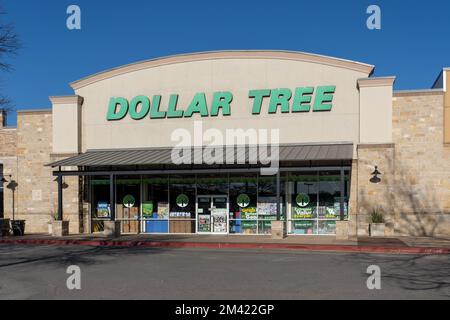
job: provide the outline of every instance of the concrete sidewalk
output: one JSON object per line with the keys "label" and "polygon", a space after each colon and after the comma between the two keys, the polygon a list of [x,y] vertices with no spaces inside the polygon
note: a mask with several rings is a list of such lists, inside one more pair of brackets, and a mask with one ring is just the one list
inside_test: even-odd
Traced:
{"label": "concrete sidewalk", "polygon": [[185,248],[189,247],[251,249],[279,249],[313,251],[333,251],[379,253],[434,254],[450,254],[450,238],[430,238],[412,237],[378,238],[363,237],[347,241],[339,241],[333,236],[291,236],[281,240],[275,240],[268,236],[220,235],[123,235],[118,238],[110,238],[99,235],[74,235],[62,238],[57,238],[40,234],[21,237],[14,237],[0,238],[0,244],[23,244],[46,245],[83,245],[90,246],[163,247]]}

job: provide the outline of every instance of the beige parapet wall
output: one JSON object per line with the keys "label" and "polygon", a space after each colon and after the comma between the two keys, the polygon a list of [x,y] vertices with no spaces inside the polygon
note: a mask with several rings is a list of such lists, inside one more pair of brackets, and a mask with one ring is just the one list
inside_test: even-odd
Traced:
{"label": "beige parapet wall", "polygon": [[446,88],[444,88],[445,90],[445,97],[444,122],[445,126],[444,139],[445,143],[450,144],[450,69],[446,69],[445,71],[444,69],[444,75]]}
{"label": "beige parapet wall", "polygon": [[83,100],[80,96],[63,96],[59,97],[49,97],[52,104],[53,142],[53,154],[75,154],[81,152],[81,143],[82,139],[81,134],[81,107]]}
{"label": "beige parapet wall", "polygon": [[[157,147],[170,147],[177,144],[170,139],[173,131],[182,127],[193,133],[193,123],[202,120],[204,131],[213,128],[223,132],[227,129],[280,129],[280,144],[351,142],[356,144],[360,142],[360,93],[357,87],[357,79],[367,78],[373,70],[373,66],[336,59],[294,53],[272,52],[223,52],[209,55],[190,55],[135,64],[96,75],[79,81],[73,84],[76,94],[84,98],[82,110],[82,152],[91,149],[97,149]],[[186,108],[196,93],[203,92],[209,104],[214,93],[219,91],[228,91],[233,93],[231,116],[223,116],[202,118],[195,114],[192,118],[168,119],[151,119],[147,118],[137,121],[127,117],[119,121],[107,121],[106,117],[109,103],[111,97],[122,97],[129,100],[139,95],[151,96],[162,95],[161,106],[166,108],[170,94],[179,94],[178,106]],[[329,85],[336,86],[331,112],[315,112],[291,114],[267,114],[268,99],[265,99],[260,115],[252,115],[252,101],[249,97],[249,90],[286,88],[293,90],[298,87],[316,87]],[[386,133],[382,137],[371,139],[381,143],[385,139]],[[382,124],[386,127],[390,124]]]}
{"label": "beige parapet wall", "polygon": [[395,77],[385,77],[381,78],[374,78],[358,79],[358,85],[360,93],[360,143],[364,144],[371,143],[377,144],[382,143],[392,143],[392,100],[393,88]]}

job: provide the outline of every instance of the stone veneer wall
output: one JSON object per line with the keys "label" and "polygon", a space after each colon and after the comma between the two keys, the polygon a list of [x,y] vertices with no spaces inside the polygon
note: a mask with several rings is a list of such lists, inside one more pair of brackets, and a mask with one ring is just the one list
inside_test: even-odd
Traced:
{"label": "stone veneer wall", "polygon": [[395,160],[396,182],[396,203],[397,207],[395,228],[396,234],[405,235],[450,236],[450,146],[444,144],[444,97],[442,92],[426,92],[428,93],[400,94],[394,95],[393,106],[393,138],[396,145]]}
{"label": "stone veneer wall", "polygon": [[[14,128],[8,128],[4,127],[5,123],[4,118],[4,112],[0,111],[0,163],[3,167],[3,173],[8,181],[12,179],[8,176],[10,175],[14,176],[12,178],[13,180],[16,174],[17,162],[16,152],[17,136],[17,130]],[[3,191],[4,197],[8,197],[8,195],[11,191],[7,187],[7,183],[3,185]],[[10,200],[5,198],[4,201],[4,209],[11,208],[12,204]],[[6,212],[0,212],[0,217],[4,216]]]}
{"label": "stone veneer wall", "polygon": [[[15,193],[15,205],[16,219],[26,220],[26,233],[48,233],[48,224],[53,218],[57,211],[57,185],[52,174],[52,169],[44,166],[53,161],[51,156],[52,150],[52,115],[50,111],[18,112],[16,135],[17,139],[16,151],[17,159],[7,159],[3,157],[5,174],[13,173],[13,179],[19,184]],[[64,192],[64,218],[71,221],[70,233],[79,233],[78,212],[78,178],[70,178],[65,180],[69,187]],[[6,189],[4,194],[5,200],[5,217],[12,218],[12,192]]]}
{"label": "stone veneer wall", "polygon": [[[395,189],[394,185],[395,175],[394,169],[395,153],[395,149],[394,145],[358,145],[358,156],[357,165],[358,171],[356,179],[357,215],[356,220],[358,236],[367,236],[369,233],[369,216],[375,209],[384,213],[387,225],[387,235],[394,236],[395,214]],[[381,181],[378,185],[370,182],[372,177],[371,173],[375,170],[375,166],[378,166],[379,171],[382,172]]]}
{"label": "stone veneer wall", "polygon": [[[396,94],[393,99],[393,145],[366,145],[358,147],[357,208],[357,223],[359,235],[368,235],[368,216],[374,208],[379,208],[385,213],[387,225],[387,235],[406,236],[450,236],[450,146],[444,144],[444,129],[443,125],[444,105],[442,92],[408,93]],[[369,180],[375,165],[379,165],[379,169],[383,174],[381,184],[372,184]]]}

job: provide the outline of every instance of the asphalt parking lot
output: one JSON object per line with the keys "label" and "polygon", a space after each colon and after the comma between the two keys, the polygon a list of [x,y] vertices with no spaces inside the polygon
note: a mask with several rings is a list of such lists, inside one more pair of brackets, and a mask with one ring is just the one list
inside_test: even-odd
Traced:
{"label": "asphalt parking lot", "polygon": [[[184,300],[235,299],[374,299],[450,299],[450,259],[448,255],[431,256],[362,254],[358,253],[322,253],[291,251],[263,250],[161,249],[64,246],[0,245],[0,299],[180,299]],[[367,289],[367,268],[374,265],[381,269],[381,290],[371,290]],[[66,283],[70,275],[66,273],[68,266],[79,266],[81,274],[81,290],[69,290]]]}

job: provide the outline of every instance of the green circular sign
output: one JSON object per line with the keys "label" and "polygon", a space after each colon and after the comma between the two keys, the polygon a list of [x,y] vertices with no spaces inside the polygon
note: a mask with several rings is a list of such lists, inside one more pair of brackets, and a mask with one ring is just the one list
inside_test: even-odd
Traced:
{"label": "green circular sign", "polygon": [[304,193],[302,193],[297,195],[296,200],[297,205],[301,207],[305,207],[309,205],[310,201],[310,197],[306,194]]}
{"label": "green circular sign", "polygon": [[131,195],[126,195],[123,199],[123,205],[128,208],[130,208],[134,206],[135,204],[135,198]]}
{"label": "green circular sign", "polygon": [[249,206],[250,202],[250,197],[246,194],[242,194],[237,197],[237,205],[242,208],[245,208]]}
{"label": "green circular sign", "polygon": [[189,198],[188,196],[184,194],[180,194],[176,199],[176,203],[180,208],[184,208],[188,206],[189,202]]}

